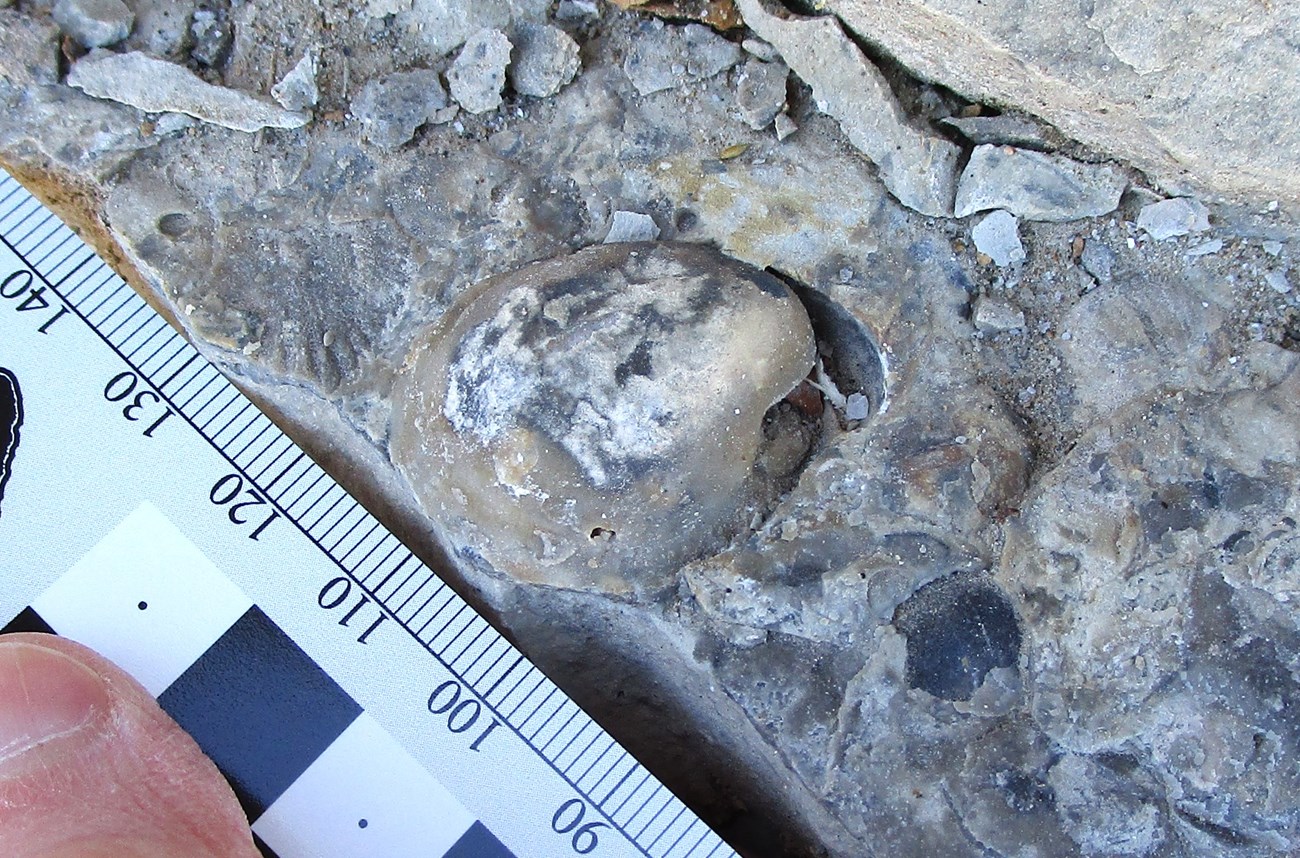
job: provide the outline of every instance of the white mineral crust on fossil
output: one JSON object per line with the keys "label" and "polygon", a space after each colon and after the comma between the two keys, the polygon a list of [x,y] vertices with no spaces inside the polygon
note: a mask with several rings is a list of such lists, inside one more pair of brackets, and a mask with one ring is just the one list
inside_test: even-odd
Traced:
{"label": "white mineral crust on fossil", "polygon": [[390,453],[430,515],[447,526],[457,547],[471,547],[497,569],[521,580],[619,594],[652,591],[668,584],[680,565],[735,533],[762,502],[764,415],[808,374],[816,351],[811,326],[803,306],[780,280],[700,246],[629,243],[589,249],[492,279],[467,293],[418,343],[405,365],[394,401],[398,404]]}

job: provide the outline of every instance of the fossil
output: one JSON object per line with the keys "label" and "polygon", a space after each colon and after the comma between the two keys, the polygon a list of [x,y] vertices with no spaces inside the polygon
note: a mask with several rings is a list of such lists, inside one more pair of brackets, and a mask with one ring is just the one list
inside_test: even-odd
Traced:
{"label": "fossil", "polygon": [[490,279],[463,296],[417,343],[406,361],[396,390],[391,455],[429,514],[447,528],[454,550],[476,554],[498,570],[523,581],[624,595],[652,592],[667,586],[682,563],[722,545],[759,514],[802,460],[811,440],[768,412],[807,376],[816,356],[813,333],[805,308],[782,281],[701,245],[624,243],[592,248]]}

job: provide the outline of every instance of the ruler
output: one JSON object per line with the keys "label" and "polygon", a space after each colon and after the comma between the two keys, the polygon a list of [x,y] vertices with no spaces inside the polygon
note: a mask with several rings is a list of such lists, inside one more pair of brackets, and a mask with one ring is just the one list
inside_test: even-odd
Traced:
{"label": "ruler", "polygon": [[0,193],[0,631],[52,631],[94,647],[133,674],[217,763],[248,815],[258,845],[267,856],[476,856],[652,856],[656,858],[719,858],[736,855],[727,845],[284,435],[78,238],[13,179],[4,175]]}

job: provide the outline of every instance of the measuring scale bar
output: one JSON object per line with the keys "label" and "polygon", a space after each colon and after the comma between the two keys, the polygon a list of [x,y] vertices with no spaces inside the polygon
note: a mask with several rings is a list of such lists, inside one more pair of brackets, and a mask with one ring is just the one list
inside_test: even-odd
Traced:
{"label": "measuring scale bar", "polygon": [[0,622],[4,631],[48,630],[85,643],[125,667],[196,740],[230,781],[264,853],[284,858],[352,856],[487,858],[592,855],[608,858],[728,858],[731,849],[304,454],[40,203],[7,176],[0,183]]}
{"label": "measuring scale bar", "polygon": [[[1,631],[47,631],[74,638],[111,658],[143,684],[171,716],[197,740],[233,786],[266,855],[407,855],[409,844],[421,843],[426,856],[505,858],[512,854],[404,750],[153,505],[145,502]],[[309,810],[319,823],[310,827],[292,825]]]}

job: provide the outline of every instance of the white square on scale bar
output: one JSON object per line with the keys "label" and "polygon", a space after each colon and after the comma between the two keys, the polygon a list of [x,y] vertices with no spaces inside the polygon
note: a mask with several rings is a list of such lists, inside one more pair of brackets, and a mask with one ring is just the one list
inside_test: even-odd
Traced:
{"label": "white square on scale bar", "polygon": [[309,855],[315,858],[352,858],[366,854],[391,858],[435,858],[446,853],[475,822],[475,818],[426,770],[397,744],[372,717],[363,712],[255,822],[252,828],[269,847],[284,856]]}
{"label": "white square on scale bar", "polygon": [[237,587],[155,506],[147,502],[140,505],[32,603],[32,607],[57,633],[92,647],[122,667],[157,697],[192,664],[253,604],[249,598]]}

